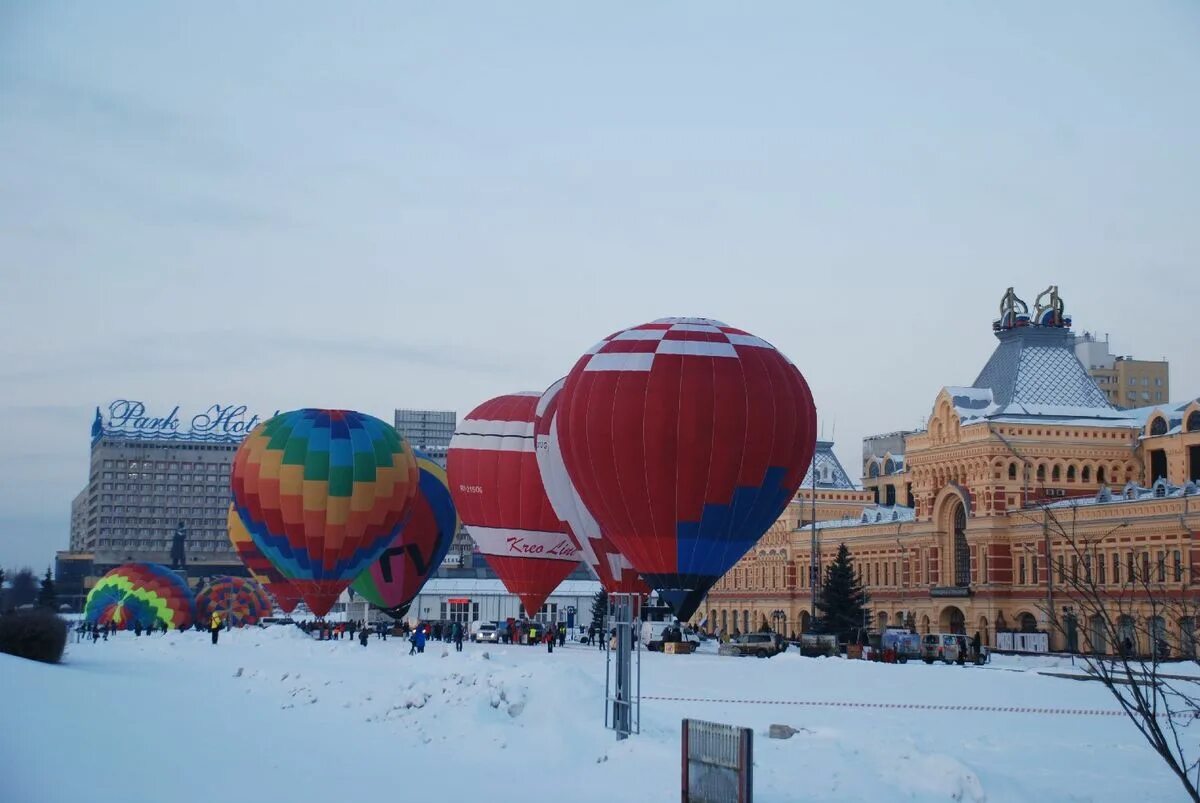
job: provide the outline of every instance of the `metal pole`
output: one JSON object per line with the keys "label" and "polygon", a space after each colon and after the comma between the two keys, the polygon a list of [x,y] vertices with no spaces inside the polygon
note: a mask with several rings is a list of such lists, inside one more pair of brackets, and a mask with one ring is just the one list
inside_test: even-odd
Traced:
{"label": "metal pole", "polygon": [[1048,522],[1048,510],[1043,504],[1043,536],[1046,555],[1047,587],[1047,600],[1048,630],[1056,620],[1053,597],[1053,573],[1054,563],[1051,550],[1051,543]]}
{"label": "metal pole", "polygon": [[816,484],[817,478],[816,451],[814,450],[811,468],[812,477],[810,507],[811,512],[810,529],[810,618],[815,621],[817,611],[817,590],[819,578],[819,569],[820,565],[818,551],[818,540],[816,524]]}

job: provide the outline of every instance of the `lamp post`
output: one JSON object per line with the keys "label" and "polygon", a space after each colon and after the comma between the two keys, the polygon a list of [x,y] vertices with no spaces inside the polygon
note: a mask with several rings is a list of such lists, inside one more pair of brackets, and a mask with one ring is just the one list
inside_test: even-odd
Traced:
{"label": "lamp post", "polygon": [[776,634],[780,634],[780,622],[786,630],[786,622],[787,616],[786,612],[780,609],[777,609],[772,612],[773,629]]}

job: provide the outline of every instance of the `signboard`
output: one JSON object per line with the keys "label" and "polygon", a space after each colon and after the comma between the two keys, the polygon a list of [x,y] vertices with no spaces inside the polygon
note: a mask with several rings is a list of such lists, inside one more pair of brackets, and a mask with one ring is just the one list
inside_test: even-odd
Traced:
{"label": "signboard", "polygon": [[257,414],[251,414],[246,405],[214,403],[202,411],[189,414],[182,412],[178,404],[169,410],[149,410],[143,402],[136,400],[120,399],[110,402],[105,413],[97,406],[92,427],[93,440],[106,436],[132,440],[155,440],[239,443],[264,419]]}
{"label": "signboard", "polygon": [[682,772],[681,787],[683,803],[751,803],[752,797],[753,733],[751,729],[685,718],[682,723]]}
{"label": "signboard", "polygon": [[451,604],[467,604],[470,602],[470,598],[448,598],[447,602]]}

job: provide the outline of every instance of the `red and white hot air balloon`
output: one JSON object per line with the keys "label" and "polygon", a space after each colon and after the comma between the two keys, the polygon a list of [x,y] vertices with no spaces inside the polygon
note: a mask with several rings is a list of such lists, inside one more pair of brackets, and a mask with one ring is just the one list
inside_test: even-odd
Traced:
{"label": "red and white hot air balloon", "polygon": [[519,596],[528,616],[537,615],[550,593],[577,567],[580,551],[549,503],[535,457],[534,419],[540,392],[523,392],[496,397],[478,406],[462,420],[450,443],[447,458],[447,471],[452,499],[473,540],[510,593]]}
{"label": "red and white hot air balloon", "polygon": [[579,547],[583,561],[592,569],[606,591],[611,593],[649,594],[650,589],[641,579],[628,561],[604,535],[599,524],[580,498],[567,472],[557,434],[557,414],[559,394],[565,382],[564,378],[554,383],[542,395],[536,407],[535,433],[537,462],[548,498],[556,514],[565,525]]}
{"label": "red and white hot air balloon", "polygon": [[746,332],[706,318],[668,318],[620,331],[600,342],[579,359],[567,377],[559,397],[557,433],[567,471],[587,509],[591,511],[605,535],[683,620],[692,617],[708,590],[761,537],[792,499],[811,461],[815,447],[816,412],[811,393],[800,371],[769,343]]}

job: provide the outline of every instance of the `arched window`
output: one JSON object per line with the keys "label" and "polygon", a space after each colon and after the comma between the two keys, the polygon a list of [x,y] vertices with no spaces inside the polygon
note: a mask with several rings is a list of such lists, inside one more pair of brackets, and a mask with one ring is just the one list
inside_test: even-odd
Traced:
{"label": "arched window", "polygon": [[879,476],[879,467],[877,463],[872,460],[868,467],[868,478],[875,478]]}
{"label": "arched window", "polygon": [[1081,479],[1083,483],[1089,483],[1091,480],[1091,471],[1090,466],[1085,465],[1082,469],[1081,475]]}
{"label": "arched window", "polygon": [[1187,432],[1200,431],[1200,410],[1194,410],[1188,415],[1186,427]]}
{"label": "arched window", "polygon": [[892,459],[888,458],[884,463],[883,470],[884,474],[887,475],[894,473],[895,469],[895,465]]}
{"label": "arched window", "polygon": [[1150,436],[1156,436],[1165,435],[1167,431],[1167,424],[1166,419],[1161,416],[1156,416],[1151,423],[1150,432]]}
{"label": "arched window", "polygon": [[1106,479],[1105,468],[1101,465],[1097,470],[1097,483],[1105,483]]}
{"label": "arched window", "polygon": [[1017,467],[1016,463],[1010,463],[1008,467],[1008,478],[1011,480],[1015,480],[1017,477]]}
{"label": "arched window", "polygon": [[1061,477],[1061,467],[1057,464],[1052,467],[1051,479],[1054,483],[1060,481]]}
{"label": "arched window", "polygon": [[1076,471],[1075,466],[1072,465],[1067,467],[1066,478],[1067,482],[1075,482],[1076,478]]}
{"label": "arched window", "polygon": [[1037,468],[1036,475],[1036,479],[1040,482],[1044,482],[1046,477],[1045,464],[1039,464]]}
{"label": "arched window", "polygon": [[970,549],[966,538],[965,531],[967,524],[965,506],[960,502],[955,509],[954,520],[954,533],[955,585],[959,587],[968,587],[970,583]]}

